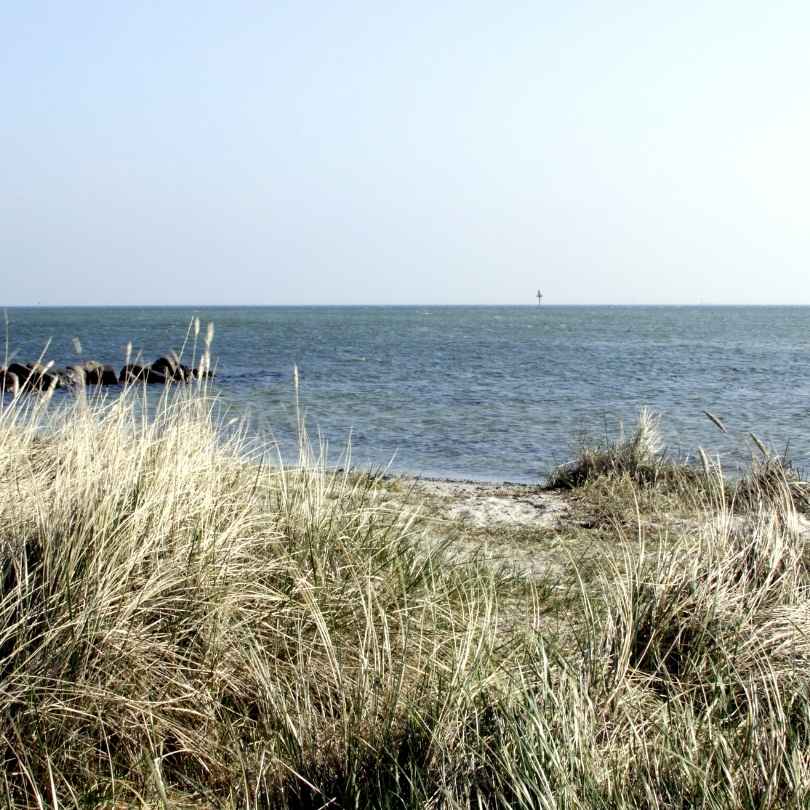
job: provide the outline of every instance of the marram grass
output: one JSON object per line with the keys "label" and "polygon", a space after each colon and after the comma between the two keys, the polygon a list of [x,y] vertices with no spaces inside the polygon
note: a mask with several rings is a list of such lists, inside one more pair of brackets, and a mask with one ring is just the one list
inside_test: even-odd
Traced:
{"label": "marram grass", "polygon": [[690,531],[655,553],[646,553],[644,532],[626,548],[624,565],[604,563],[601,587],[584,586],[575,610],[561,617],[574,644],[539,635],[543,599],[527,598],[525,622],[502,622],[503,595],[516,584],[479,563],[450,564],[439,544],[425,542],[415,506],[380,497],[380,480],[330,471],[302,445],[301,464],[265,466],[240,434],[221,432],[204,387],[166,393],[153,420],[144,419],[137,388],[111,400],[82,399],[59,411],[42,401],[17,399],[0,412],[0,763],[0,800],[6,807],[116,807],[733,808],[804,807],[810,800],[810,607],[805,542],[789,485],[775,488],[742,517],[730,511],[724,494],[708,499]]}

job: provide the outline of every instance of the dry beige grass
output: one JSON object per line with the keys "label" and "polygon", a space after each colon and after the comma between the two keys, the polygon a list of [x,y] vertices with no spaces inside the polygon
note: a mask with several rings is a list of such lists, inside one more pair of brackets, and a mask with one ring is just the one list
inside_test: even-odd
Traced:
{"label": "dry beige grass", "polygon": [[[247,455],[246,437],[218,430],[215,407],[203,387],[166,392],[149,420],[138,388],[115,400],[77,401],[59,410],[43,400],[17,399],[0,411],[0,749],[3,803],[8,807],[171,806],[279,807],[802,808],[810,799],[810,580],[790,482],[770,488],[744,521],[731,519],[723,479],[703,481],[691,529],[662,543],[642,528],[615,536],[612,549],[564,605],[552,598],[557,581],[516,579],[474,558],[461,562],[440,544],[424,542],[425,523],[408,499],[378,496],[380,480],[326,470],[302,443],[301,462],[284,470]],[[649,482],[623,476],[624,485],[650,497]],[[522,599],[524,622],[503,621],[504,609],[516,615]]]}

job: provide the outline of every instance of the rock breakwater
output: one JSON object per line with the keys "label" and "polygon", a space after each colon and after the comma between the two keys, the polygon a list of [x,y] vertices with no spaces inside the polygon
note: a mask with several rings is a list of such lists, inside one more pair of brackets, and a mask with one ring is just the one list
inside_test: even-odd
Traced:
{"label": "rock breakwater", "polygon": [[148,384],[188,383],[196,379],[214,377],[213,372],[204,364],[198,367],[185,366],[174,353],[159,357],[151,364],[126,363],[118,373],[113,366],[91,360],[62,367],[55,366],[52,362],[45,364],[38,362],[25,363],[13,362],[6,367],[0,367],[0,391],[17,393],[23,391],[46,391],[59,388],[76,387],[121,386],[138,382]]}

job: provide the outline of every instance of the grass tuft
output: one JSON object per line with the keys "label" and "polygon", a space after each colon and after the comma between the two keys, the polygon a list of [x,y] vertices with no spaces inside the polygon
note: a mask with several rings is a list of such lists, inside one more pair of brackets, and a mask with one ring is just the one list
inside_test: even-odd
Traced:
{"label": "grass tuft", "polygon": [[693,483],[699,477],[696,471],[684,464],[673,463],[664,456],[664,445],[657,416],[644,407],[640,412],[637,424],[631,436],[625,437],[622,431],[616,440],[582,447],[575,460],[559,467],[550,475],[546,484],[547,488],[568,490],[582,487],[601,478],[612,479],[625,479],[642,486],[654,486],[658,485],[683,486]]}

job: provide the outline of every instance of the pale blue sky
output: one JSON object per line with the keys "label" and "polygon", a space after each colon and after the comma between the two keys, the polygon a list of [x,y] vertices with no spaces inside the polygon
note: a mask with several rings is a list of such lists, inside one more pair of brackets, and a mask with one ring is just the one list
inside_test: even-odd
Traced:
{"label": "pale blue sky", "polygon": [[530,303],[538,285],[551,303],[810,303],[810,4],[803,2],[418,2],[399,3],[147,2],[31,2],[4,3],[0,9],[0,304],[250,303],[261,304],[442,303]]}

